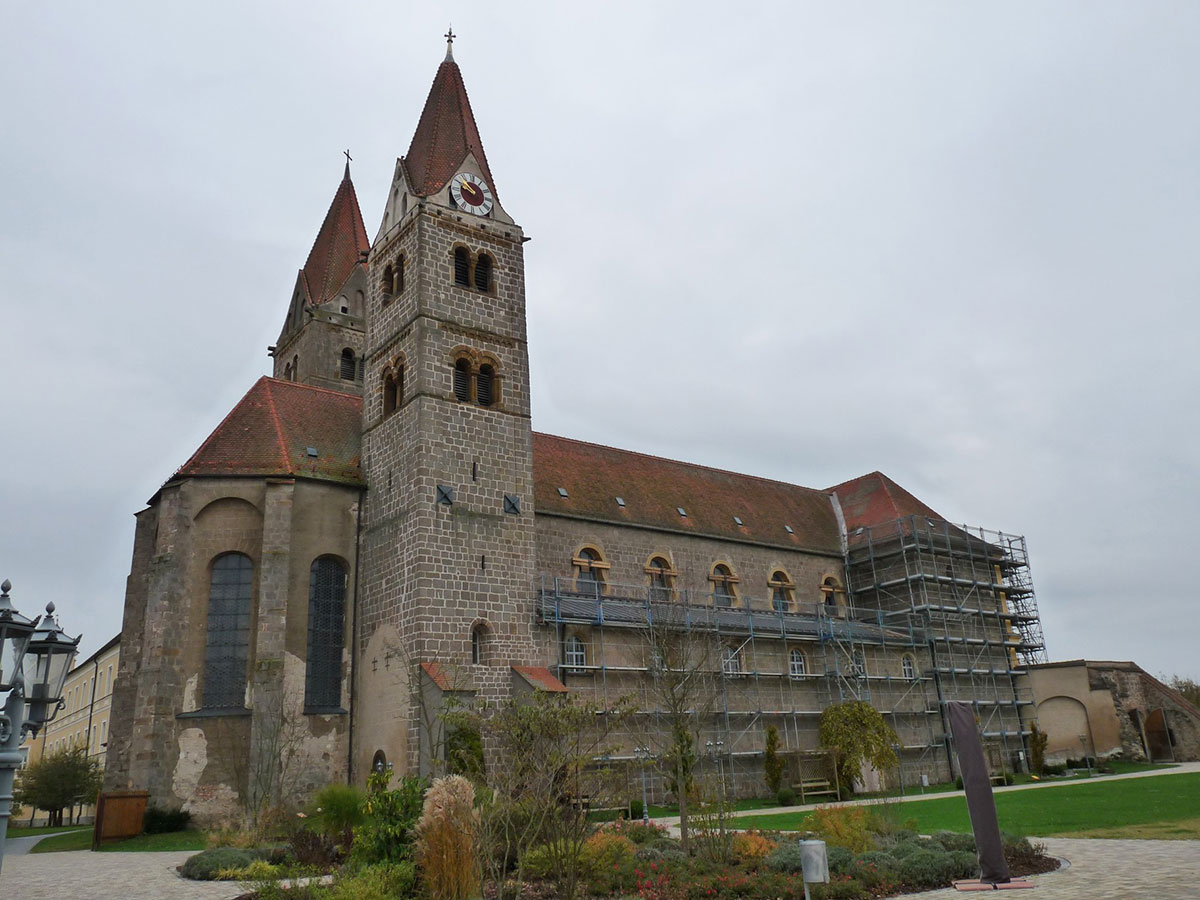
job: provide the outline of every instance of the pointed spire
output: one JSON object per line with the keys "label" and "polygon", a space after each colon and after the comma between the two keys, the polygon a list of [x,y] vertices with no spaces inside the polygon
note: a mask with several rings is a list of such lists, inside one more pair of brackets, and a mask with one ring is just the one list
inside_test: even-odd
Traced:
{"label": "pointed spire", "polygon": [[[439,66],[407,154],[404,160],[411,190],[418,196],[428,196],[439,191],[455,173],[468,154],[473,154],[493,194],[498,195],[487,161],[460,70],[449,51],[446,58]],[[447,31],[448,50],[452,46],[453,32]]]}
{"label": "pointed spire", "polygon": [[302,275],[311,305],[320,305],[335,296],[361,261],[361,253],[370,247],[349,170],[350,157],[348,152],[344,174],[302,270]]}
{"label": "pointed spire", "polygon": [[454,61],[452,47],[453,41],[456,36],[452,30],[452,25],[450,25],[446,34],[447,44],[446,55],[443,61],[452,62]]}
{"label": "pointed spire", "polygon": [[345,167],[343,180],[348,181],[350,180],[350,173],[349,164],[352,160],[348,149],[343,152],[346,158],[346,162]]}

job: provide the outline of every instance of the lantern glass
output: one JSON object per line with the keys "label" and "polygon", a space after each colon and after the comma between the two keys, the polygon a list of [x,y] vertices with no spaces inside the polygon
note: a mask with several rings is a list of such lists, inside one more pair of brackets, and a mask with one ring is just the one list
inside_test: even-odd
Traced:
{"label": "lantern glass", "polygon": [[71,638],[63,632],[53,617],[53,603],[47,606],[47,614],[41,618],[27,649],[23,665],[27,722],[35,729],[51,720],[57,712],[68,672],[75,655],[80,638]]}
{"label": "lantern glass", "polygon": [[6,580],[0,587],[0,693],[6,692],[12,689],[17,676],[22,670],[22,661],[34,629],[34,622],[24,617],[12,607],[8,593],[10,583]]}

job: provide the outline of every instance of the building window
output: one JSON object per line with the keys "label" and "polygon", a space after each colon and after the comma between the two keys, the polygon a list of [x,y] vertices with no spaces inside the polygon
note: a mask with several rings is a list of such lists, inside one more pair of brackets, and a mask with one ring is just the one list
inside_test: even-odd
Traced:
{"label": "building window", "polygon": [[576,569],[576,591],[599,597],[603,592],[604,586],[604,572],[608,567],[597,550],[589,547],[583,547],[572,561]]}
{"label": "building window", "polygon": [[342,380],[348,380],[352,381],[355,379],[357,368],[355,355],[353,350],[349,348],[344,348],[340,356],[339,375]]}
{"label": "building window", "polygon": [[655,556],[650,561],[646,569],[650,584],[649,594],[651,602],[669,602],[672,598],[672,589],[674,574],[667,559],[661,556]]}
{"label": "building window", "polygon": [[867,675],[866,658],[864,652],[860,650],[854,650],[851,655],[851,670],[853,675],[860,678],[865,678]]}
{"label": "building window", "polygon": [[298,381],[299,377],[298,370],[298,355],[294,355],[293,358],[291,368],[291,376],[290,380],[294,381]]}
{"label": "building window", "polygon": [[713,585],[712,594],[714,604],[723,607],[732,607],[737,601],[735,584],[738,580],[728,565],[722,564],[715,564],[709,578]]}
{"label": "building window", "polygon": [[494,368],[489,363],[480,366],[476,379],[476,394],[478,405],[485,407],[493,406],[495,378]]}
{"label": "building window", "polygon": [[805,655],[798,649],[791,649],[789,655],[789,673],[791,677],[798,678],[807,675],[807,665]]}
{"label": "building window", "polygon": [[474,285],[476,289],[482,292],[490,292],[491,288],[492,274],[492,261],[489,255],[481,252],[478,256],[476,260],[474,272]]}
{"label": "building window", "polygon": [[839,606],[837,593],[838,594],[840,587],[836,579],[831,576],[825,578],[822,583],[821,588],[823,604],[827,612],[834,613],[838,610]]}
{"label": "building window", "polygon": [[465,358],[460,358],[455,363],[453,375],[453,386],[455,397],[461,402],[466,402],[470,400],[470,362]]}
{"label": "building window", "polygon": [[344,639],[344,612],[347,572],[341,561],[330,557],[321,557],[314,561],[310,569],[310,583],[305,698],[305,711],[338,710],[341,705],[342,662]]}
{"label": "building window", "polygon": [[483,660],[483,647],[485,636],[485,626],[481,624],[476,624],[471,631],[471,663],[477,665],[482,664]]}
{"label": "building window", "polygon": [[388,264],[384,269],[380,283],[384,305],[392,299],[395,274],[392,264]]}
{"label": "building window", "polygon": [[794,584],[786,573],[781,570],[773,572],[767,584],[771,591],[772,609],[780,612],[793,610],[793,594]]}
{"label": "building window", "polygon": [[392,292],[394,296],[398,296],[404,291],[405,281],[405,257],[401,254],[397,259],[392,281]]}
{"label": "building window", "polygon": [[724,675],[739,675],[743,672],[742,663],[741,652],[739,647],[731,645],[722,646],[722,671]]}
{"label": "building window", "polygon": [[569,671],[581,672],[587,664],[587,658],[586,647],[583,641],[576,635],[569,635],[565,644],[565,663]]}
{"label": "building window", "polygon": [[902,673],[904,678],[911,681],[916,679],[916,667],[914,658],[910,655],[905,654],[902,658],[901,662],[902,668]]}
{"label": "building window", "polygon": [[402,405],[403,397],[404,367],[401,362],[395,369],[390,369],[385,373],[383,387],[383,417],[388,417]]}
{"label": "building window", "polygon": [[203,707],[210,709],[244,708],[249,658],[253,564],[249,557],[240,553],[227,553],[217,558],[212,565],[209,597],[203,692]]}
{"label": "building window", "polygon": [[469,287],[471,283],[470,274],[470,259],[469,254],[466,248],[461,246],[454,249],[454,284],[465,287]]}

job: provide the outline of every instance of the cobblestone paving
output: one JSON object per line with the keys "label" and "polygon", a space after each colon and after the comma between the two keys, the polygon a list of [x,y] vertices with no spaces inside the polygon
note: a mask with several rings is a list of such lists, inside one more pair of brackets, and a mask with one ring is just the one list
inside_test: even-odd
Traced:
{"label": "cobblestone paving", "polygon": [[247,890],[237,883],[194,882],[179,878],[175,868],[196,851],[140,852],[136,853],[73,851],[56,853],[24,855],[5,859],[0,878],[0,898],[18,900],[232,900]]}
{"label": "cobblestone paving", "polygon": [[1068,860],[1070,867],[1030,878],[1036,885],[1032,891],[961,893],[952,888],[909,895],[910,900],[945,900],[1003,896],[1012,900],[1195,900],[1200,897],[1200,841],[1063,839],[1045,839],[1049,854]]}

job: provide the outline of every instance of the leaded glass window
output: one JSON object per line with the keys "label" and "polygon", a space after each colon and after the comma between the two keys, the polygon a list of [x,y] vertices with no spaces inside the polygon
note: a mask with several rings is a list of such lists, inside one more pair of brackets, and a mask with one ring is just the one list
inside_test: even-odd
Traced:
{"label": "leaded glass window", "polygon": [[249,657],[253,564],[249,557],[240,553],[228,553],[217,558],[212,565],[210,585],[203,693],[203,707],[211,709],[244,708]]}
{"label": "leaded glass window", "polygon": [[344,633],[343,629],[346,571],[341,562],[331,557],[321,557],[314,561],[310,570],[310,586],[305,699],[305,710],[335,710],[340,708]]}

